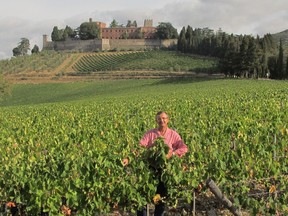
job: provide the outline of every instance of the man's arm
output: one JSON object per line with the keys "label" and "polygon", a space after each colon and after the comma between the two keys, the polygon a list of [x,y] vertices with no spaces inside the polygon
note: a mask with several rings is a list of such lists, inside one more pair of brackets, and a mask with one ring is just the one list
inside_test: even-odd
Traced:
{"label": "man's arm", "polygon": [[184,144],[183,140],[180,140],[176,142],[173,146],[173,153],[178,156],[181,157],[187,153],[188,152],[188,148],[186,144]]}
{"label": "man's arm", "polygon": [[154,132],[153,130],[150,130],[146,132],[142,138],[139,143],[140,143],[141,146],[146,147],[151,147],[153,144],[153,140],[158,137],[157,136]]}
{"label": "man's arm", "polygon": [[183,141],[180,136],[177,132],[175,132],[173,138],[173,142],[172,146],[173,150],[173,154],[178,156],[181,157],[188,152],[188,148],[186,144]]}

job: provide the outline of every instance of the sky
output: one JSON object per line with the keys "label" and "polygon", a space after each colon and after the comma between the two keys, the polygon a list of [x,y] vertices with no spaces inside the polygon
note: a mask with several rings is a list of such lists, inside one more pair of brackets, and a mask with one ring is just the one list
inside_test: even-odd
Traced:
{"label": "sky", "polygon": [[90,17],[94,21],[99,21],[104,22],[108,27],[114,18],[120,24],[126,25],[128,20],[136,21],[139,26],[143,26],[145,19],[152,19],[155,27],[161,22],[169,22],[179,31],[184,27],[190,26],[193,28],[209,28],[216,31],[221,28],[225,32],[231,34],[246,34],[260,37],[268,33],[274,34],[288,29],[288,0],[145,0],[141,1],[137,0],[35,0],[0,0],[1,5],[0,10],[0,59],[7,59],[11,58],[13,54],[12,50],[20,44],[22,38],[27,38],[30,42],[30,50],[36,45],[42,50],[42,38],[45,33],[50,41],[54,25],[63,30],[67,24],[74,30],[84,22],[88,22]]}

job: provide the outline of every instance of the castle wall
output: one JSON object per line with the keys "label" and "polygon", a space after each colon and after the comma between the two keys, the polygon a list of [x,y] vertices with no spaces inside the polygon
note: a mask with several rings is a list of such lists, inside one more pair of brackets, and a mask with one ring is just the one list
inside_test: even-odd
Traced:
{"label": "castle wall", "polygon": [[59,41],[55,42],[51,41],[46,41],[43,45],[43,50],[67,51],[91,52],[107,50],[131,50],[129,49],[137,50],[144,49],[167,48],[174,48],[177,44],[177,39],[164,40],[150,39],[95,39],[93,40],[75,40]]}
{"label": "castle wall", "polygon": [[67,50],[85,52],[97,51],[101,51],[102,49],[102,39],[98,40],[94,39],[96,40],[71,40],[52,42],[48,42],[48,44],[46,43],[49,47],[51,50],[51,48],[57,51],[63,51]]}
{"label": "castle wall", "polygon": [[110,48],[111,50],[116,49],[135,49],[133,50],[142,49],[146,49],[165,48],[172,48],[175,46],[177,46],[177,39],[164,40],[150,39],[114,39],[116,40],[111,39],[110,42]]}

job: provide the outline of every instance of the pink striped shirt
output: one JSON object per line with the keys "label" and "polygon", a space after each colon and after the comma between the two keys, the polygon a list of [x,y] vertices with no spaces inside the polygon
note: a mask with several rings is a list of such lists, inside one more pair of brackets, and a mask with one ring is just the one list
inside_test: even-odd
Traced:
{"label": "pink striped shirt", "polygon": [[[167,128],[166,132],[164,135],[164,143],[168,145],[172,152],[180,157],[182,157],[188,150],[186,143],[185,145],[179,134],[175,131],[169,128]],[[152,129],[146,132],[143,137],[140,141],[140,145],[146,147],[150,148],[149,147],[153,146],[153,144],[154,140],[161,136],[161,135],[157,128],[153,129]]]}

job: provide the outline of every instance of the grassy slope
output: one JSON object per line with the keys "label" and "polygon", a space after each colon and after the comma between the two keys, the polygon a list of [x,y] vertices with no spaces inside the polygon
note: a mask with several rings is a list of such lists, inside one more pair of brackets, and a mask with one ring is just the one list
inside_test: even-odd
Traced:
{"label": "grassy slope", "polygon": [[27,105],[45,103],[63,102],[72,101],[95,99],[100,99],[107,96],[114,96],[116,97],[125,94],[133,94],[137,91],[140,92],[145,90],[145,86],[153,83],[153,80],[109,80],[107,81],[84,82],[70,83],[60,83],[32,84],[18,84],[13,86],[12,93],[11,95],[5,97],[3,101],[0,102],[0,106],[13,105]]}
{"label": "grassy slope", "polygon": [[277,84],[287,85],[287,82],[274,81],[244,80],[234,80],[220,79],[216,80],[200,79],[146,79],[142,80],[112,80],[88,82],[67,83],[33,84],[22,84],[14,85],[10,96],[7,96],[4,100],[0,101],[0,106],[34,105],[44,103],[52,103],[80,101],[83,103],[97,100],[120,99],[124,100],[139,97],[146,98],[159,96],[168,97],[172,94],[181,94],[181,92],[190,92],[194,95],[203,92],[211,91],[211,95],[215,94],[216,91],[233,91],[238,87],[242,89],[245,88],[253,88],[253,85],[260,86],[264,84],[272,87]]}
{"label": "grassy slope", "polygon": [[[130,52],[84,53],[60,53],[52,52],[45,52],[34,55],[27,56],[0,61],[0,73],[3,73],[7,80],[13,83],[25,83],[62,82],[84,80],[117,79],[122,78],[151,78],[164,76],[183,76],[183,72],[190,76],[197,72],[217,72],[217,60],[210,58],[198,56],[189,56],[172,52],[157,51],[141,52],[134,54]],[[92,66],[87,69],[86,65]],[[79,64],[83,66],[75,67]],[[84,71],[85,76],[82,76]]]}

